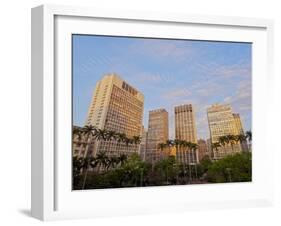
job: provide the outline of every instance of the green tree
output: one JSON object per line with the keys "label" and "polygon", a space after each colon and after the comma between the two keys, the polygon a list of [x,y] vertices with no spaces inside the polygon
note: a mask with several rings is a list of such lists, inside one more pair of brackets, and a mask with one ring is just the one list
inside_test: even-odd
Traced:
{"label": "green tree", "polygon": [[135,153],[128,157],[128,158],[121,168],[122,172],[122,181],[128,185],[126,186],[142,186],[143,184],[143,180],[146,175],[148,171],[149,166],[146,162],[142,161],[139,155]]}
{"label": "green tree", "polygon": [[83,179],[82,188],[80,189],[85,189],[86,184],[89,170],[90,167],[94,167],[93,168],[96,166],[97,162],[96,163],[96,158],[92,157],[85,157],[87,158],[82,158],[82,166],[81,164],[83,171],[83,176],[84,174]]}
{"label": "green tree", "polygon": [[178,173],[178,169],[175,158],[174,156],[170,156],[166,158],[157,162],[155,166],[155,170],[159,173],[162,178],[162,182],[164,179],[165,183],[162,185],[166,185],[171,184],[171,182],[175,180]]}
{"label": "green tree", "polygon": [[252,175],[252,160],[251,153],[249,152],[241,152],[243,153],[238,153],[234,155],[229,155],[224,158],[212,163],[207,172],[207,178],[209,182],[217,183],[230,182],[242,182],[251,181]]}
{"label": "green tree", "polygon": [[[89,153],[89,149],[92,141],[91,140],[95,133],[96,129],[94,126],[88,125],[84,127],[81,130],[81,134],[84,139],[84,142],[82,142],[82,147],[86,148],[85,149],[83,157],[86,158],[84,157],[89,157],[91,153]],[[79,150],[80,154],[82,153],[82,150]]]}
{"label": "green tree", "polygon": [[250,131],[246,131],[246,137],[249,144],[248,149],[250,150],[251,149],[252,137],[252,132]]}

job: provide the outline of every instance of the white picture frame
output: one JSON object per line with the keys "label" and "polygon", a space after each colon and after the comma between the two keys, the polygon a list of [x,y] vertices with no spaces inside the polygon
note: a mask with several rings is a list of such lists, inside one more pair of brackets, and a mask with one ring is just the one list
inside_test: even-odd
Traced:
{"label": "white picture frame", "polygon": [[[32,9],[32,187],[32,193],[31,212],[33,217],[43,220],[49,220],[137,214],[219,208],[250,207],[271,205],[273,201],[273,179],[267,176],[273,168],[273,150],[269,149],[266,137],[266,120],[271,114],[265,109],[270,108],[270,98],[273,80],[272,66],[273,60],[273,24],[271,20],[248,18],[171,14],[167,13],[115,11],[66,6],[44,5]],[[68,35],[77,31],[87,33],[93,32],[88,28],[91,24],[95,26],[99,34],[131,35],[161,37],[161,29],[152,29],[158,26],[175,28],[175,32],[170,36],[166,33],[165,37],[182,37],[195,39],[214,40],[218,39],[228,41],[252,41],[254,58],[253,67],[253,131],[255,138],[253,145],[255,152],[253,159],[253,182],[240,184],[181,186],[143,188],[113,189],[73,192],[69,186],[69,175],[63,176],[69,172],[71,150],[67,155],[63,152],[59,151],[58,147],[72,147],[67,141],[60,143],[57,138],[63,134],[70,135],[70,131],[64,125],[72,126],[68,122],[69,116],[64,117],[58,109],[62,105],[69,109],[71,102],[66,95],[70,93],[72,88],[65,84],[71,83],[70,61]],[[177,30],[177,26],[183,27],[188,26],[198,29],[198,33],[194,31],[188,35]],[[172,198],[161,199],[161,198],[173,196]],[[138,25],[141,29],[134,30]],[[109,200],[113,201],[109,206]],[[65,158],[67,163],[62,162]],[[211,29],[216,29],[217,33]],[[66,41],[64,46],[62,41]]]}

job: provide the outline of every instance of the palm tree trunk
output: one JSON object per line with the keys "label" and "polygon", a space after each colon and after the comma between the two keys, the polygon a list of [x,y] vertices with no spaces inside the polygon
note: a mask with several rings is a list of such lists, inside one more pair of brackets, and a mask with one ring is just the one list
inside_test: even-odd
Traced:
{"label": "palm tree trunk", "polygon": [[86,144],[84,156],[84,158],[88,156],[89,144],[89,135],[87,135],[87,137],[85,141],[87,142],[85,142]]}
{"label": "palm tree trunk", "polygon": [[191,183],[192,178],[191,174],[191,170],[190,159],[190,151],[188,151],[188,156],[189,154],[188,158],[189,172],[189,183]]}
{"label": "palm tree trunk", "polygon": [[84,178],[82,187],[82,191],[85,187],[86,182],[88,171],[88,163],[87,166]]}
{"label": "palm tree trunk", "polygon": [[[197,170],[197,158],[196,149],[195,152],[195,173],[196,181],[198,179]],[[193,156],[194,156],[194,155],[193,154]]]}

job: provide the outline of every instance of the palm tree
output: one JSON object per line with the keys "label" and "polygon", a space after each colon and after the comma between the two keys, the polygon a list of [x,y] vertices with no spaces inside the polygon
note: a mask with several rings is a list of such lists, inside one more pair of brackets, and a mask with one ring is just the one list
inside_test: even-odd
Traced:
{"label": "palm tree", "polygon": [[[212,145],[212,150],[214,150],[215,148],[216,154],[218,152],[218,148],[222,146],[221,145],[219,142],[214,142],[216,143],[212,143],[211,147]],[[213,152],[214,154],[214,151]]]}
{"label": "palm tree", "polygon": [[109,158],[108,157],[107,166],[107,170],[111,168],[115,168],[119,163],[120,161],[118,157],[114,156],[113,156]]}
{"label": "palm tree", "polygon": [[127,156],[128,155],[122,154],[117,158],[119,158],[119,162],[121,165],[122,167],[124,164],[127,160]]}
{"label": "palm tree", "polygon": [[160,143],[159,142],[158,147],[162,152],[164,149],[167,145],[166,143]]}
{"label": "palm tree", "polygon": [[195,170],[196,180],[197,178],[197,152],[196,152],[198,148],[198,145],[195,143],[191,143],[191,145],[190,145],[193,157],[194,157],[194,151],[195,153],[195,159],[196,157],[195,162]]}
{"label": "palm tree", "polygon": [[87,177],[89,169],[89,167],[90,165],[93,169],[96,166],[97,162],[96,163],[96,158],[92,157],[86,157],[88,158],[83,158],[83,162],[82,165],[83,163],[82,167],[85,174],[84,177],[82,187],[82,189],[84,189],[86,184]]}
{"label": "palm tree", "polygon": [[230,143],[232,150],[232,154],[234,152],[233,145],[235,144],[236,140],[234,135],[227,135],[226,138],[227,142]]}
{"label": "palm tree", "polygon": [[133,138],[132,138],[134,143],[136,144],[140,144],[141,140],[141,137],[139,136],[133,136]]}
{"label": "palm tree", "polygon": [[239,142],[241,147],[241,148],[245,149],[242,147],[244,147],[243,143],[244,145],[247,139],[245,135],[243,134],[238,134],[240,135],[236,135],[235,138],[236,142]]}
{"label": "palm tree", "polygon": [[250,131],[246,131],[246,137],[248,141],[249,145],[248,149],[249,147],[249,151],[251,148],[250,147],[252,140],[252,132]]}
{"label": "palm tree", "polygon": [[81,141],[82,137],[82,129],[78,127],[74,126],[76,127],[73,127],[73,132],[72,130],[73,136],[73,140],[76,136],[79,141]]}
{"label": "palm tree", "polygon": [[[157,146],[157,148],[161,150],[161,154],[163,157],[163,152],[165,154],[164,150],[166,149],[167,145],[167,143],[159,143]],[[170,156],[170,153],[169,154]]]}
{"label": "palm tree", "polygon": [[96,127],[95,129],[95,127],[91,125],[88,125],[82,128],[82,133],[85,137],[84,142],[86,149],[84,154],[84,158],[89,156],[89,152],[88,154],[90,144],[91,142],[91,138],[95,136]]}
{"label": "palm tree", "polygon": [[126,134],[122,133],[117,133],[116,135],[116,139],[118,143],[124,142],[126,138]]}
{"label": "palm tree", "polygon": [[222,147],[223,145],[223,150],[224,156],[226,154],[225,147],[225,145],[229,143],[229,141],[228,141],[226,136],[220,136],[222,137],[218,137],[220,138],[218,139],[220,144],[221,144]]}
{"label": "palm tree", "polygon": [[186,159],[186,153],[189,151],[185,150],[188,148],[188,142],[183,140],[179,140],[179,142],[177,141],[174,142],[179,144],[177,145],[182,148],[183,160],[182,169],[183,167],[182,171],[183,169],[183,174],[185,182],[186,184],[186,164],[187,166]]}
{"label": "palm tree", "polygon": [[167,145],[167,146],[171,147],[174,146],[174,141],[172,140],[168,140],[166,141]]}
{"label": "palm tree", "polygon": [[118,134],[114,131],[108,130],[109,131],[105,130],[102,132],[104,134],[100,134],[100,139],[104,139],[102,138],[105,137],[105,140],[108,141],[109,141],[109,149],[110,149],[111,144],[112,146],[112,142],[110,142],[110,141],[115,140],[117,139],[117,135],[115,134]]}
{"label": "palm tree", "polygon": [[171,152],[171,147],[175,146],[175,141],[173,140],[167,140],[166,143],[167,148],[168,146],[168,150],[169,154],[168,153],[169,157]]}
{"label": "palm tree", "polygon": [[124,139],[124,142],[127,147],[134,142],[133,141],[133,140],[127,137]]}
{"label": "palm tree", "polygon": [[106,140],[108,140],[108,141],[113,139],[114,141],[116,138],[116,132],[112,131],[107,131],[106,136]]}
{"label": "palm tree", "polygon": [[95,138],[98,140],[101,140],[106,141],[108,138],[107,133],[108,135],[108,131],[104,129],[97,129],[95,134]]}
{"label": "palm tree", "polygon": [[246,131],[246,137],[250,143],[252,140],[252,132],[250,131]]}
{"label": "palm tree", "polygon": [[236,142],[240,142],[241,143],[245,141],[246,141],[247,138],[246,137],[244,134],[238,134],[240,135],[236,135],[235,138]]}
{"label": "palm tree", "polygon": [[179,147],[182,143],[182,141],[178,139],[175,139],[173,143],[176,148],[178,149]]}
{"label": "palm tree", "polygon": [[185,141],[184,144],[184,145],[187,149],[188,150],[184,152],[186,153],[187,151],[188,155],[188,160],[189,174],[189,181],[190,183],[192,179],[191,168],[191,161],[190,163],[191,157],[191,152],[190,154],[192,147],[192,143],[190,142]]}
{"label": "palm tree", "polygon": [[132,141],[135,145],[136,148],[138,144],[139,145],[141,142],[141,137],[139,136],[134,136],[132,137]]}
{"label": "palm tree", "polygon": [[97,152],[96,158],[95,158],[97,162],[97,165],[99,165],[98,172],[100,172],[101,167],[106,168],[108,164],[108,158],[105,153],[106,152],[99,152],[98,154]]}

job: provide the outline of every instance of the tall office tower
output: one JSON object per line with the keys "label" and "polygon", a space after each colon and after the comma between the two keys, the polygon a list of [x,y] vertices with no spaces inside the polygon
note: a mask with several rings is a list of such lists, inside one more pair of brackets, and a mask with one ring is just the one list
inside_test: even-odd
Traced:
{"label": "tall office tower", "polygon": [[[176,106],[175,109],[175,138],[179,140],[183,140],[189,142],[191,142],[197,144],[197,134],[195,122],[195,114],[193,106],[190,104],[185,104],[187,105]],[[179,162],[184,163],[197,163],[199,162],[198,155],[198,150],[196,151],[186,151],[186,148],[179,147],[177,151],[177,158]]]}
{"label": "tall office tower", "polygon": [[[130,85],[115,74],[109,74],[104,76],[101,80],[97,82],[90,105],[86,122],[85,124],[94,126],[100,129],[104,129],[114,131],[119,133],[123,133],[128,137],[141,136],[143,114],[144,98],[143,94]],[[129,155],[135,152],[139,152],[139,145],[119,143],[113,140],[107,141],[100,140],[94,142],[93,155],[96,155],[97,152],[105,152],[109,156],[115,156],[121,154]]]}
{"label": "tall office tower", "polygon": [[[233,115],[231,106],[227,104],[226,105],[220,104],[215,104],[208,108],[207,111],[208,120],[211,139],[212,144],[219,142],[219,137],[229,135],[238,135],[239,133],[239,128],[237,128],[234,117]],[[214,151],[213,149],[214,159],[219,159],[225,157],[226,155],[233,154],[239,152],[242,150],[240,145],[235,143],[232,147],[230,144],[225,144],[223,147],[223,145],[216,150]]]}
{"label": "tall office tower", "polygon": [[153,163],[157,161],[161,158],[162,155],[160,150],[159,150],[158,146],[160,143],[164,143],[168,140],[169,136],[168,129],[169,131],[168,120],[168,112],[164,109],[159,109],[155,110],[149,111],[149,116],[147,142],[146,161]]}
{"label": "tall office tower", "polygon": [[207,142],[203,139],[200,139],[197,141],[198,145],[198,153],[199,163],[205,156],[209,156],[209,154],[207,146]]}

